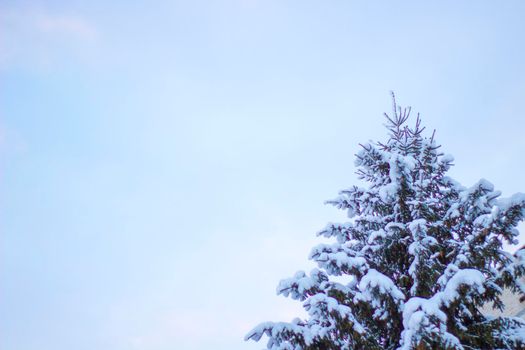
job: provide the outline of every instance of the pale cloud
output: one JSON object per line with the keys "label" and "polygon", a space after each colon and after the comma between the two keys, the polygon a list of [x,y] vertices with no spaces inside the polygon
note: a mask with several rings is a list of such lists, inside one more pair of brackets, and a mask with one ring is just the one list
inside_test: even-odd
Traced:
{"label": "pale cloud", "polygon": [[0,119],[0,155],[7,156],[14,155],[18,155],[27,151],[28,147],[28,143],[20,133],[16,130],[8,126],[2,121]]}
{"label": "pale cloud", "polygon": [[5,70],[15,66],[37,68],[54,66],[60,66],[60,62],[67,61],[84,62],[92,56],[96,44],[100,37],[99,32],[94,24],[86,18],[76,14],[64,14],[54,13],[40,9],[28,8],[0,8],[0,29],[2,36],[0,43],[0,69]]}
{"label": "pale cloud", "polygon": [[40,14],[35,20],[35,27],[43,33],[50,35],[66,35],[85,40],[93,40],[97,38],[98,33],[93,24],[82,18],[75,16],[57,16],[46,14]]}

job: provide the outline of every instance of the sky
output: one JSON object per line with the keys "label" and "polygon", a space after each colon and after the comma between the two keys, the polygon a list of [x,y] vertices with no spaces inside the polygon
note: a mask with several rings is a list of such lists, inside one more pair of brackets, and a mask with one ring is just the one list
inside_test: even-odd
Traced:
{"label": "sky", "polygon": [[276,295],[277,281],[314,266],[306,258],[312,246],[323,241],[314,235],[328,222],[346,220],[344,213],[323,203],[358,182],[353,161],[360,142],[386,139],[383,114],[391,110],[390,90],[396,93],[399,105],[412,105],[429,131],[436,129],[436,139],[456,160],[450,176],[468,186],[485,177],[507,196],[524,191],[525,115],[525,26],[523,1],[285,1],[281,0],[137,1],[1,1],[0,10],[0,349],[4,350],[147,350],[262,349],[266,343],[243,342],[244,335],[261,321],[288,321],[303,314],[299,303]]}

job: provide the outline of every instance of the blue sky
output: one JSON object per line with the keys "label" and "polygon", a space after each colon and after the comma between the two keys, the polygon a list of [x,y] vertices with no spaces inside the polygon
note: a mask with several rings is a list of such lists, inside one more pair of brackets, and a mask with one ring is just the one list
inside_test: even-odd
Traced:
{"label": "blue sky", "polygon": [[344,220],[344,214],[322,204],[339,190],[357,183],[352,160],[360,142],[384,139],[382,112],[390,110],[389,90],[395,91],[401,104],[414,106],[429,129],[437,129],[437,139],[457,160],[451,175],[467,186],[485,177],[506,195],[525,190],[524,173],[525,30],[523,1],[360,1],[86,1],[3,1],[0,5],[0,146],[1,163],[0,270],[0,348],[7,350],[69,350],[260,349],[264,344],[243,343],[242,336],[261,320],[290,320],[301,312],[299,304],[274,295],[278,280],[313,265],[305,260],[311,246],[317,242],[314,233],[329,221]]}

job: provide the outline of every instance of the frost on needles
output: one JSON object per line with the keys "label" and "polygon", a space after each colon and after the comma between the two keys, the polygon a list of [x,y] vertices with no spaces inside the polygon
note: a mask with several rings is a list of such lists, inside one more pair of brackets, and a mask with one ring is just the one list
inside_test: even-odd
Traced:
{"label": "frost on needles", "polygon": [[[358,177],[368,183],[366,187],[354,187],[341,191],[339,196],[328,203],[348,212],[350,222],[328,224],[318,235],[335,239],[333,244],[321,244],[313,248],[309,257],[319,266],[308,274],[301,271],[279,283],[277,293],[301,301],[309,316],[306,320],[296,319],[291,322],[268,322],[260,324],[246,335],[246,339],[260,340],[264,334],[268,337],[267,348],[272,350],[329,349],[405,350],[442,349],[525,349],[525,321],[511,317],[490,317],[479,311],[485,303],[502,310],[501,291],[506,288],[520,295],[525,294],[525,286],[519,282],[525,274],[525,253],[512,256],[501,248],[503,243],[517,244],[517,224],[525,217],[525,195],[517,194],[507,199],[499,199],[500,194],[487,180],[481,180],[468,189],[446,175],[454,158],[442,153],[433,137],[426,137],[418,115],[413,126],[408,125],[410,110],[398,107],[394,101],[393,115],[387,117],[388,138],[386,142],[362,144],[356,160]],[[332,276],[348,276],[349,284],[337,283]]]}

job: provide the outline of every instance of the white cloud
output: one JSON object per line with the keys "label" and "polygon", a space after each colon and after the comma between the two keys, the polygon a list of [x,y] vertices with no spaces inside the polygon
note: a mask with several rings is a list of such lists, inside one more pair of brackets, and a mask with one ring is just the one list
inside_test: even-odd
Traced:
{"label": "white cloud", "polygon": [[7,155],[15,155],[23,153],[27,151],[28,147],[28,143],[20,133],[16,130],[8,126],[3,122],[0,121],[0,155],[6,156]]}
{"label": "white cloud", "polygon": [[93,24],[82,18],[75,16],[57,16],[46,14],[40,14],[35,20],[35,27],[44,34],[51,35],[68,35],[79,39],[88,40],[92,40],[96,39],[98,33]]}
{"label": "white cloud", "polygon": [[1,8],[0,13],[0,29],[3,38],[0,42],[0,69],[4,70],[16,66],[36,68],[54,66],[59,66],[62,61],[75,62],[84,61],[91,56],[95,45],[99,38],[99,32],[93,23],[80,15],[72,14],[59,14],[39,9],[27,8]]}

